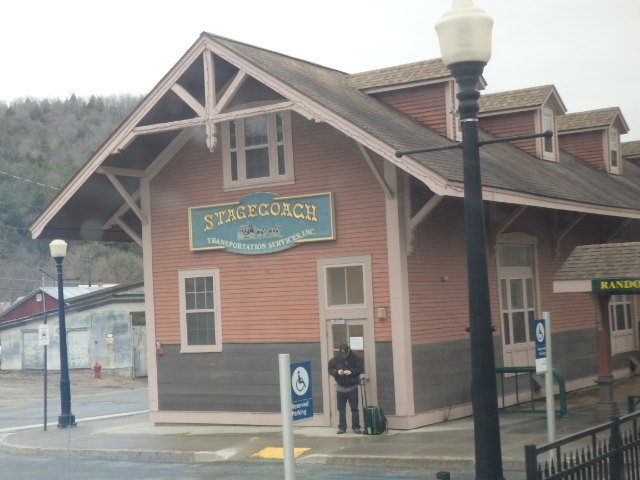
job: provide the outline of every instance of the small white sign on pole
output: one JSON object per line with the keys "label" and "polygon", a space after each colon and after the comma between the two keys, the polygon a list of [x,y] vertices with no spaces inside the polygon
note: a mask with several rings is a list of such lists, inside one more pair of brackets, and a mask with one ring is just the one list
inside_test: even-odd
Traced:
{"label": "small white sign on pole", "polygon": [[39,325],[39,334],[38,332],[39,344],[41,346],[48,346],[49,344],[49,329],[48,325],[44,324],[43,325]]}
{"label": "small white sign on pole", "polygon": [[535,359],[536,373],[546,373],[548,368],[547,355],[547,326],[544,318],[542,319],[534,320],[535,344]]}

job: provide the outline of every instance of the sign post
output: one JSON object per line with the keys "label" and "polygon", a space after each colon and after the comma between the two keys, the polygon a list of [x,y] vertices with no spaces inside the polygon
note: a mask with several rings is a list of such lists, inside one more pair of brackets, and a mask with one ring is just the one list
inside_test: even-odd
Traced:
{"label": "sign post", "polygon": [[551,328],[550,316],[549,312],[543,312],[543,319],[535,320],[534,323],[535,339],[536,361],[536,373],[545,373],[545,384],[546,406],[547,419],[548,441],[552,443],[555,439],[555,408],[553,383],[552,351],[550,338]]}
{"label": "sign post", "polygon": [[294,445],[292,424],[293,420],[292,416],[291,405],[290,370],[290,354],[279,354],[279,374],[282,424],[283,440],[284,480],[295,480],[295,466]]}

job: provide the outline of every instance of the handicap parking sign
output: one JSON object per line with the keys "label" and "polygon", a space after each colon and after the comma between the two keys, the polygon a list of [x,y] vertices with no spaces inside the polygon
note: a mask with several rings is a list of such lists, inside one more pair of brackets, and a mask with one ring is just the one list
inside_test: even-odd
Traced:
{"label": "handicap parking sign", "polygon": [[311,380],[311,361],[291,363],[290,367],[291,371],[292,412],[294,421],[313,417],[313,402]]}
{"label": "handicap parking sign", "polygon": [[547,371],[547,340],[546,323],[544,319],[534,320],[535,343],[536,363],[536,373],[543,373]]}

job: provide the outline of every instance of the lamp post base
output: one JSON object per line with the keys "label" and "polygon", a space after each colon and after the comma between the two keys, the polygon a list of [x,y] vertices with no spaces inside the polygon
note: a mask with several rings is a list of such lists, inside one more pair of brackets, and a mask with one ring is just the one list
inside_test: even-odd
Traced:
{"label": "lamp post base", "polygon": [[75,415],[71,414],[61,414],[58,418],[58,423],[57,427],[60,428],[64,428],[75,427],[76,425]]}

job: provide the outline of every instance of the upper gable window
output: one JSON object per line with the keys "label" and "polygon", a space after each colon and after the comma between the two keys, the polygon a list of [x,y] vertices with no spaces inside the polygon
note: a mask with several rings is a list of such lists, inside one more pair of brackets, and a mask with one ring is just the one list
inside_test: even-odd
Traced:
{"label": "upper gable window", "polygon": [[619,138],[618,131],[614,129],[609,129],[609,157],[610,173],[620,173],[619,145]]}
{"label": "upper gable window", "polygon": [[542,129],[541,133],[550,130],[555,134],[550,138],[542,137],[542,158],[548,160],[557,160],[556,147],[556,139],[555,122],[554,113],[550,110],[542,110]]}
{"label": "upper gable window", "polygon": [[257,185],[288,183],[294,181],[291,139],[291,121],[289,112],[278,112],[233,120],[223,123],[223,152],[224,188],[247,188]]}

